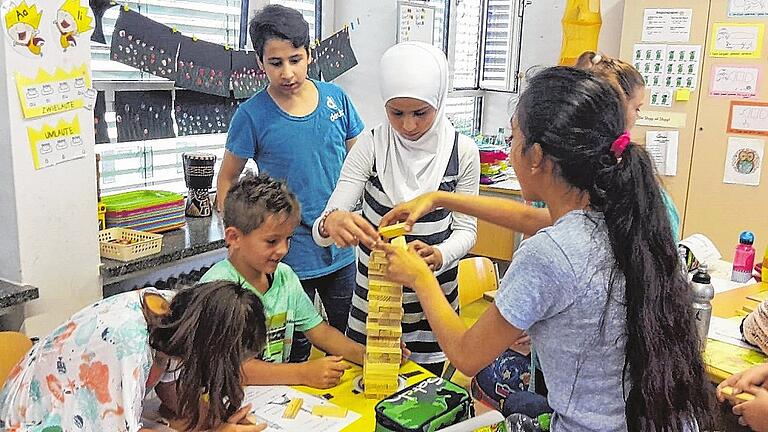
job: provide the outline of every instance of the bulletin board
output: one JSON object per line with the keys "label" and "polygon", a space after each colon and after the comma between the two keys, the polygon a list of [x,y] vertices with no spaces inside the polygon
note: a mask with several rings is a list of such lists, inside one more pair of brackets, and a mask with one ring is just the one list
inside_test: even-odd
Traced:
{"label": "bulletin board", "polygon": [[[648,84],[645,103],[636,126],[632,132],[633,140],[644,144],[651,151],[671,141],[677,141],[677,150],[656,156],[668,163],[670,157],[676,159],[676,170],[659,170],[662,182],[671,194],[681,216],[683,237],[696,233],[703,233],[710,237],[726,259],[731,259],[740,231],[753,230],[756,236],[758,255],[762,257],[768,238],[768,170],[763,166],[768,129],[768,57],[763,39],[768,28],[768,14],[748,8],[739,0],[638,0],[625,4],[621,58],[638,66],[635,56],[638,45],[660,50],[664,55],[661,62],[654,62],[655,55],[639,64]],[[687,61],[698,54],[698,64]],[[681,60],[680,52],[686,53]]]}
{"label": "bulletin board", "polygon": [[416,41],[432,44],[434,43],[436,8],[422,4],[405,2],[398,2],[397,17],[398,17],[397,42]]}

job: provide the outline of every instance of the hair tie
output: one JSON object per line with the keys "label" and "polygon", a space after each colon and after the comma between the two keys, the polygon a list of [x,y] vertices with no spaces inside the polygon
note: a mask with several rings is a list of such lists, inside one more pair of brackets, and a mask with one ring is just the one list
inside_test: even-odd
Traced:
{"label": "hair tie", "polygon": [[628,131],[625,131],[613,142],[610,149],[618,160],[621,157],[631,141],[630,136]]}
{"label": "hair tie", "polygon": [[602,57],[601,55],[596,53],[593,57],[591,61],[593,65],[597,65],[602,59]]}

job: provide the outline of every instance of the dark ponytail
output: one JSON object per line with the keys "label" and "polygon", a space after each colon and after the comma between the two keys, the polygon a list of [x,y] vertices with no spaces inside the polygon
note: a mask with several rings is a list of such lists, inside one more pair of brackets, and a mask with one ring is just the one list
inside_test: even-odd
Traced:
{"label": "dark ponytail", "polygon": [[695,421],[702,430],[712,425],[712,396],[706,377],[694,321],[690,288],[682,272],[653,164],[645,150],[631,142],[617,156],[614,142],[625,130],[622,99],[613,86],[587,72],[572,68],[556,67],[545,70],[531,78],[517,108],[517,120],[525,140],[524,152],[536,143],[556,167],[558,175],[571,185],[589,195],[591,208],[603,213],[615,262],[608,289],[608,299],[622,278],[625,282],[626,336],[624,372],[629,384],[625,409],[629,431],[684,431]]}
{"label": "dark ponytail", "polygon": [[[176,387],[178,398],[178,414],[187,421],[190,428],[211,428],[226,420],[239,409],[244,396],[241,380],[241,363],[249,355],[259,355],[266,341],[266,319],[261,301],[255,294],[233,282],[225,281],[213,281],[182,290],[176,294],[170,304],[170,313],[160,318],[159,323],[150,323],[150,344],[154,349],[181,361]],[[208,397],[208,410],[200,415],[200,401],[205,393]]]}

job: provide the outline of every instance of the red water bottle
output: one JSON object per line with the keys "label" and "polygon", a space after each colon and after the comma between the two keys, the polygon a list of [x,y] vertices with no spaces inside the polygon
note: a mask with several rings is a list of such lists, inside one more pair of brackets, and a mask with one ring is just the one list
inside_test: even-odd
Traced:
{"label": "red water bottle", "polygon": [[735,282],[744,283],[749,281],[752,277],[752,271],[754,266],[755,250],[753,246],[754,240],[754,234],[748,230],[741,233],[739,240],[739,244],[736,248],[733,262],[733,266],[731,280]]}

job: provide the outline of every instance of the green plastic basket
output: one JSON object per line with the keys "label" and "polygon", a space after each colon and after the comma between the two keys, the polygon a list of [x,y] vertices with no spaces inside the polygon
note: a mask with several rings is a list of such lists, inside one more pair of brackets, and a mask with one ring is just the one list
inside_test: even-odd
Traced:
{"label": "green plastic basket", "polygon": [[103,197],[102,201],[106,206],[108,212],[121,212],[134,210],[154,206],[175,202],[183,199],[183,196],[177,193],[164,191],[146,190],[139,190],[137,191],[127,192]]}

